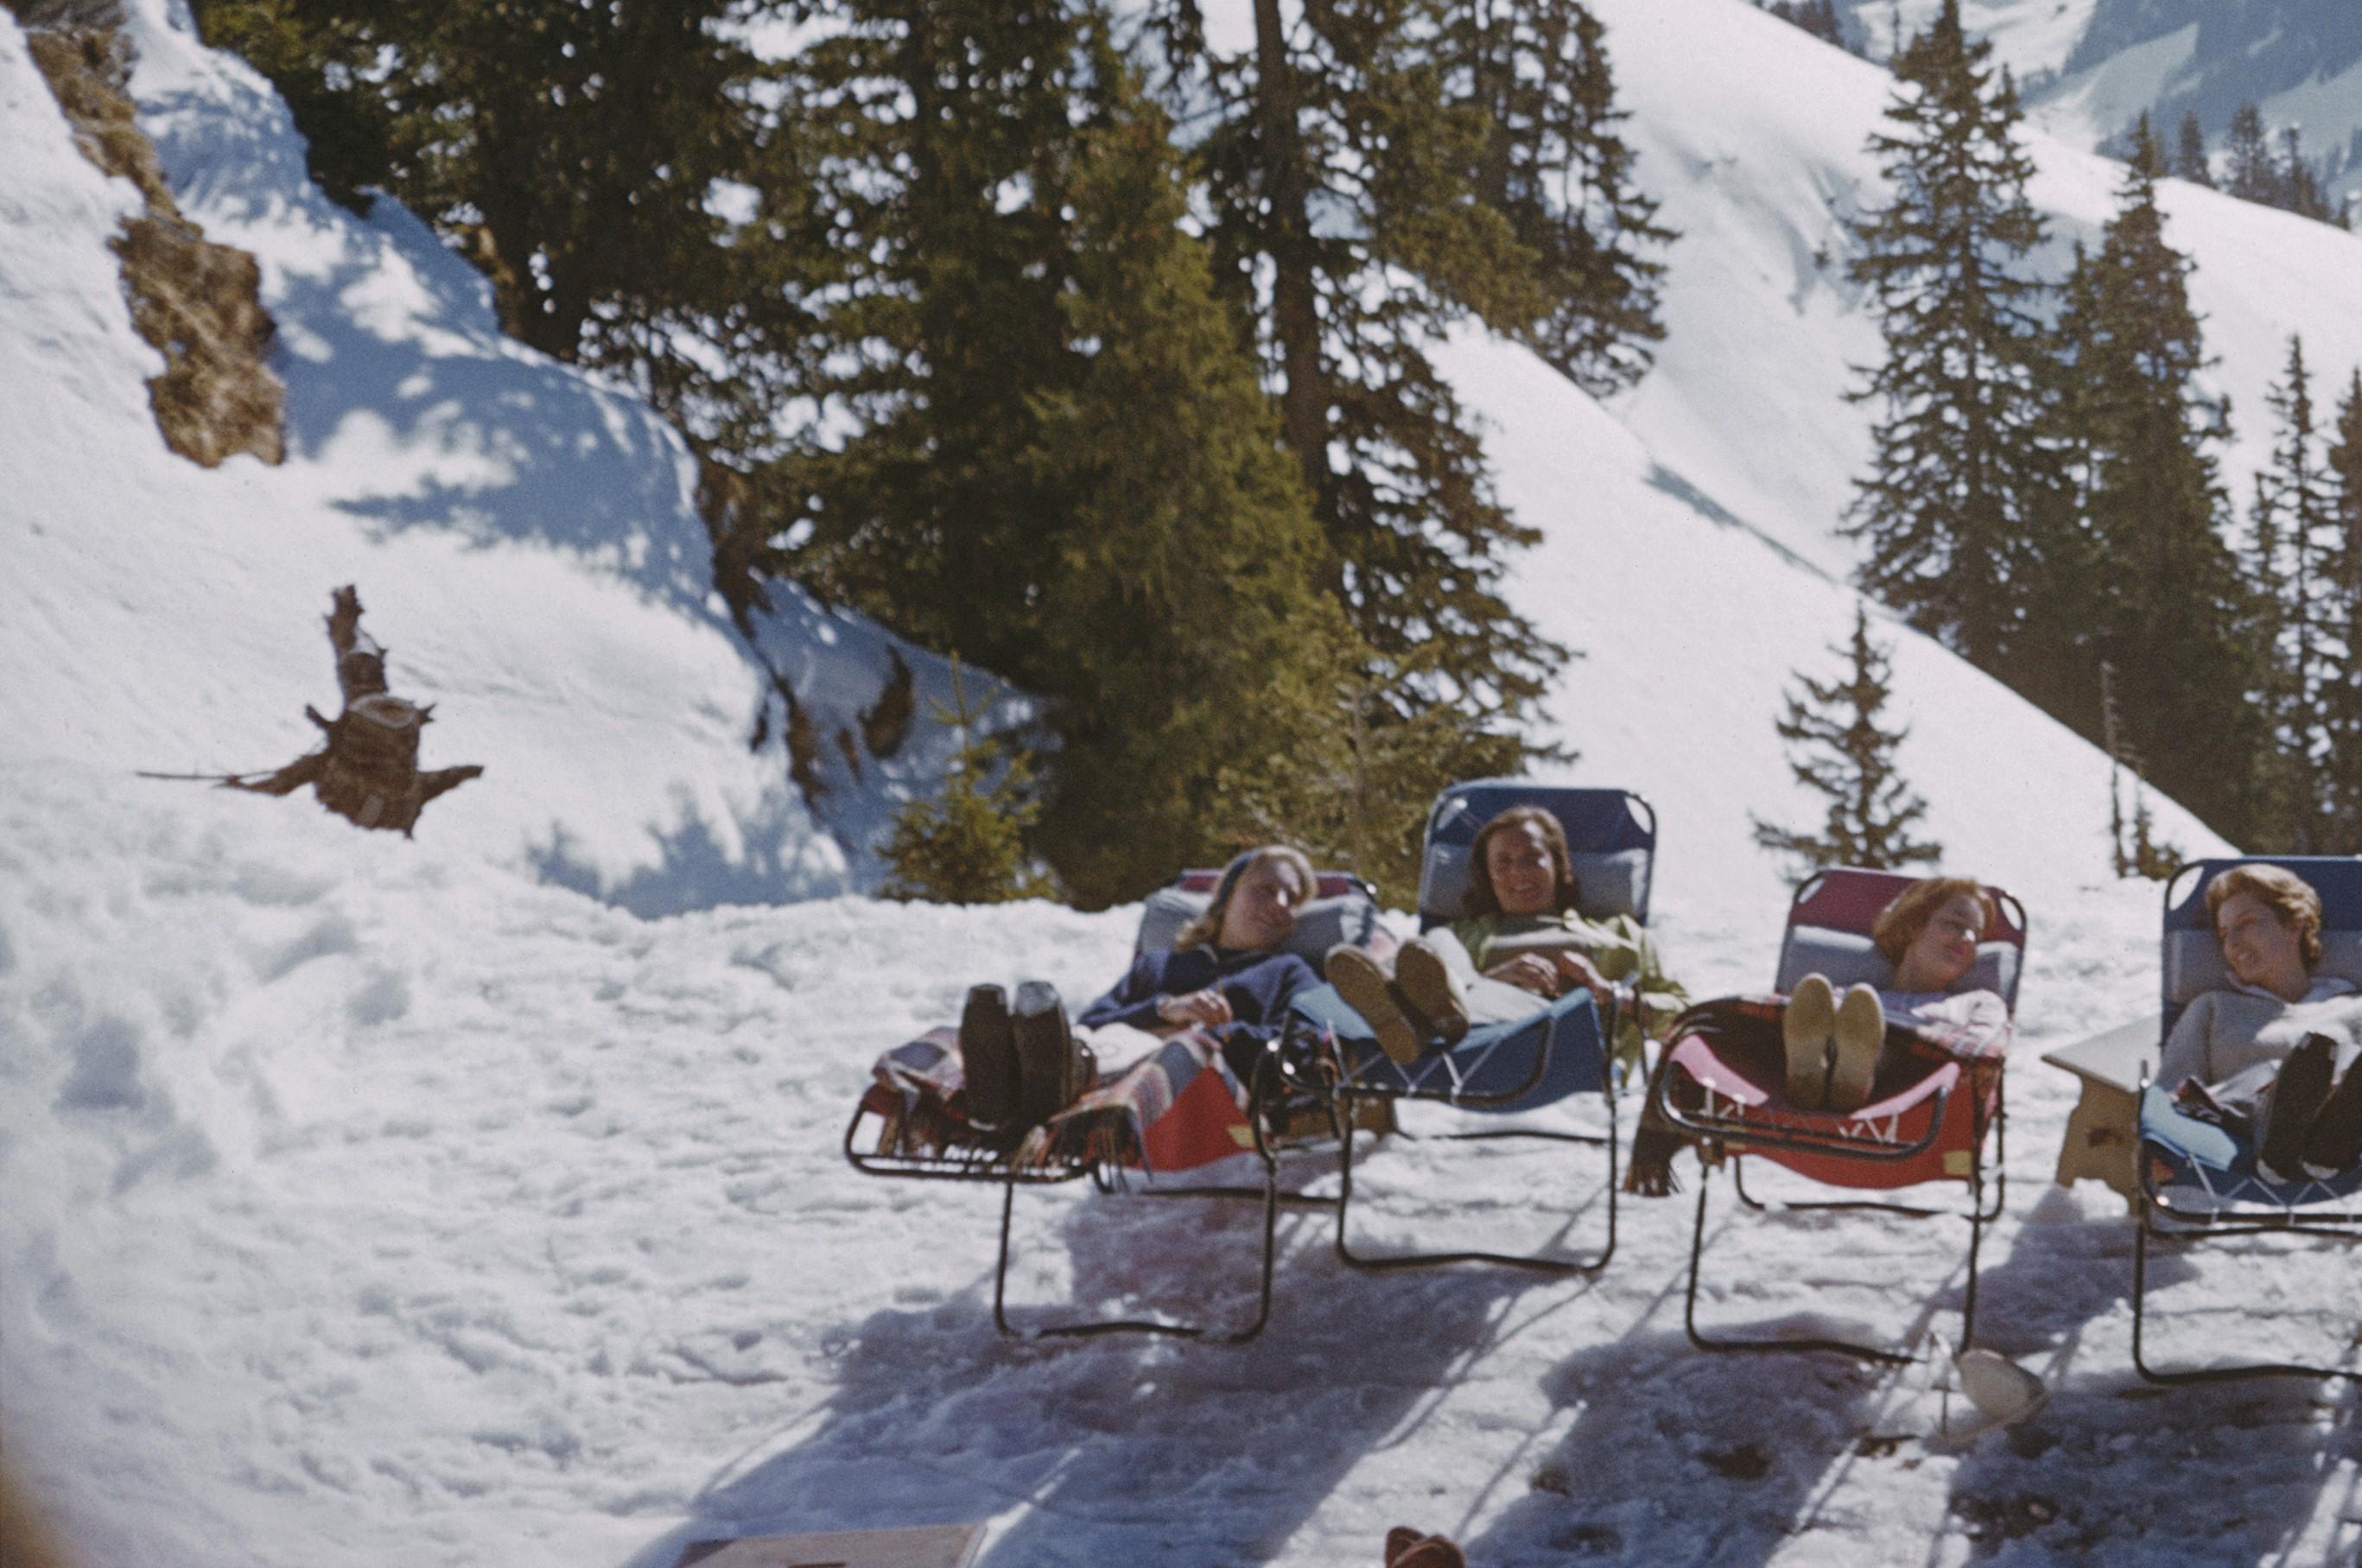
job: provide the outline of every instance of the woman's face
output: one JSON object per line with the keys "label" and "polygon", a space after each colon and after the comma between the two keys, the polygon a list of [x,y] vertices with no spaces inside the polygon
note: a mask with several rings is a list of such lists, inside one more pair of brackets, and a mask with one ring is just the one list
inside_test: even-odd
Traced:
{"label": "woman's face", "polygon": [[1960,892],[1939,906],[1907,948],[1896,972],[1896,988],[1907,991],[1946,991],[1966,975],[1976,961],[1978,940],[1985,922],[1984,911],[1978,900],[1970,894]]}
{"label": "woman's face", "polygon": [[1219,946],[1238,951],[1275,947],[1288,936],[1296,925],[1297,908],[1308,895],[1295,868],[1285,861],[1266,859],[1254,862],[1242,874],[1227,906],[1216,940]]}
{"label": "woman's face", "polygon": [[1485,848],[1485,869],[1496,902],[1504,915],[1530,916],[1552,912],[1556,905],[1559,870],[1540,825],[1523,822],[1490,836]]}
{"label": "woman's face", "polygon": [[2234,977],[2244,984],[2285,992],[2292,984],[2301,989],[2306,974],[2297,933],[2261,900],[2247,893],[2236,893],[2224,900],[2216,914],[2216,932],[2224,960]]}

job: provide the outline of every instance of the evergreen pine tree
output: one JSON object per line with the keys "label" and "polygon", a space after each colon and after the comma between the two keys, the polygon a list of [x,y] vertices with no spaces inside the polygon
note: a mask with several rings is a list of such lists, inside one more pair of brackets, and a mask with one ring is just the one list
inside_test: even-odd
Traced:
{"label": "evergreen pine tree", "polygon": [[1032,793],[1030,760],[1022,750],[1010,750],[977,729],[959,662],[953,660],[954,705],[934,704],[936,722],[953,730],[958,743],[937,796],[911,799],[899,812],[881,856],[892,873],[882,891],[884,897],[965,904],[994,903],[1047,895],[1051,889],[1028,861],[1024,836],[1040,807]]}
{"label": "evergreen pine tree", "polygon": [[2230,126],[2223,189],[2235,197],[2268,204],[2277,204],[2280,188],[2280,173],[2257,104],[2246,103],[2235,111]]}
{"label": "evergreen pine tree", "polygon": [[1148,10],[1175,71],[1169,92],[1206,130],[1198,146],[1219,266],[1277,385],[1282,433],[1328,536],[1329,585],[1369,652],[1354,676],[1383,692],[1371,725],[1458,730],[1449,752],[1518,767],[1536,753],[1517,736],[1565,655],[1507,602],[1500,587],[1515,549],[1535,538],[1499,502],[1475,425],[1433,359],[1447,332],[1472,310],[1597,389],[1637,377],[1656,335],[1654,229],[1618,138],[1600,30],[1584,6],[1555,0],[1395,0],[1284,12],[1280,0],[1253,0],[1253,36],[1235,52],[1210,45],[1193,0],[1154,0]]}
{"label": "evergreen pine tree", "polygon": [[2177,148],[2170,171],[2174,176],[2197,184],[2212,187],[2214,182],[2209,161],[2204,132],[2195,110],[2185,113],[2180,124]]}
{"label": "evergreen pine tree", "polygon": [[1531,0],[1476,0],[1450,8],[1439,63],[1470,83],[1459,107],[1483,128],[1472,183],[1480,202],[1507,219],[1518,250],[1520,287],[1505,291],[1502,277],[1481,279],[1464,267],[1436,270],[1497,328],[1516,336],[1594,395],[1605,395],[1638,381],[1650,362],[1650,346],[1664,336],[1658,314],[1662,266],[1652,251],[1674,237],[1655,223],[1656,205],[1634,183],[1632,149],[1622,139],[1602,26],[1585,6]]}
{"label": "evergreen pine tree", "polygon": [[2321,774],[2327,767],[2333,743],[2328,712],[2336,680],[2334,585],[2329,570],[2342,546],[2332,477],[2323,462],[2301,336],[2292,336],[2283,378],[2266,395],[2275,424],[2271,460],[2258,475],[2254,532],[2258,585],[2273,596],[2268,647],[2280,668],[2269,706],[2277,722],[2278,769],[2287,776],[2276,793],[2288,815],[2274,823],[2277,843],[2301,852],[2317,847],[2323,835]]}
{"label": "evergreen pine tree", "polygon": [[2292,125],[2282,130],[2279,205],[2307,218],[2343,225],[2343,214],[2329,202],[2321,175],[2304,153],[2301,128]]}
{"label": "evergreen pine tree", "polygon": [[2354,370],[2336,410],[2326,461],[2334,524],[2330,552],[2323,563],[2327,625],[2324,631],[2326,680],[2321,706],[2331,743],[2326,781],[2331,811],[2328,852],[2362,854],[2362,370]]}
{"label": "evergreen pine tree", "polygon": [[2112,716],[2089,709],[2100,692],[2087,689],[2052,709],[2088,734],[2115,734],[2112,753],[2156,759],[2158,784],[2225,833],[2236,833],[2250,804],[2245,788],[2249,761],[2263,739],[2247,703],[2257,668],[2247,640],[2248,602],[2223,534],[2230,515],[2213,447],[2228,435],[2224,410],[2200,398],[2194,381],[2208,362],[2185,282],[2192,264],[2167,242],[2156,193],[2162,155],[2144,116],[2136,128],[2118,205],[2096,254],[2077,248],[2055,334],[2058,357],[2058,447],[2069,465],[2079,523],[2072,567],[2053,574],[2041,618],[2074,628],[2083,657],[2061,668],[2088,672],[2092,656],[2114,671]]}
{"label": "evergreen pine tree", "polygon": [[1798,833],[1750,816],[1757,845],[1791,860],[1793,879],[1800,882],[1814,870],[1838,865],[1888,870],[1937,861],[1941,846],[1913,836],[1926,814],[1926,803],[1898,776],[1893,753],[1909,731],[1882,729],[1878,716],[1890,699],[1891,652],[1870,637],[1866,607],[1858,602],[1855,626],[1848,646],[1829,650],[1847,659],[1847,674],[1838,680],[1822,681],[1799,673],[1776,729],[1790,746],[1790,767],[1798,780],[1828,799],[1819,833]]}
{"label": "evergreen pine tree", "polygon": [[1263,698],[1297,664],[1333,658],[1340,618],[1320,592],[1323,542],[1232,318],[1216,296],[1206,247],[1183,226],[1188,204],[1167,121],[1090,11],[992,0],[848,0],[845,28],[798,56],[799,89],[822,129],[812,212],[842,276],[808,359],[844,370],[816,384],[847,425],[779,469],[781,489],[800,493],[804,527],[789,558],[798,573],[922,643],[955,647],[1047,700],[1059,744],[1037,838],[1074,897],[1094,905],[1135,896],[1217,849],[1216,783],[1222,767],[1289,753],[1288,717]]}
{"label": "evergreen pine tree", "polygon": [[1848,530],[1869,543],[1860,583],[1981,667],[2007,677],[2039,661],[2037,648],[2020,648],[2020,631],[2060,541],[2058,475],[2045,445],[2044,327],[2036,312],[2043,289],[2025,270],[2045,230],[2024,192],[2034,167],[2014,136],[2021,115],[2010,80],[1989,68],[1990,45],[1967,40],[1956,0],[1946,0],[1935,21],[1892,61],[1901,85],[1884,113],[1896,128],[1871,138],[1893,189],[1892,199],[1855,226],[1861,249],[1849,273],[1870,288],[1885,337],[1885,358],[1851,398],[1875,404],[1872,466],[1848,512]]}

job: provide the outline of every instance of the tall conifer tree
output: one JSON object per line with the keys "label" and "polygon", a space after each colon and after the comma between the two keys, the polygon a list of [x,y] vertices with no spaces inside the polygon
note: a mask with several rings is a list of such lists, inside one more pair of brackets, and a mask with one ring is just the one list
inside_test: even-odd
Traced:
{"label": "tall conifer tree", "polygon": [[2057,466],[2045,447],[2044,326],[2036,314],[2043,288],[2025,270],[2045,229],[2024,192],[2034,165],[2015,138],[2020,112],[2014,85],[1990,66],[1991,45],[1967,40],[1956,0],[1946,0],[1932,24],[1892,61],[1900,84],[1885,113],[1894,127],[1871,138],[1892,187],[1892,199],[1855,226],[1860,248],[1849,274],[1869,287],[1885,339],[1885,358],[1853,397],[1875,406],[1872,466],[1848,512],[1848,530],[1868,541],[1860,584],[1987,669],[2006,675],[2038,654],[2020,647],[2023,626],[2060,529]]}
{"label": "tall conifer tree", "polygon": [[1209,44],[1193,0],[1156,0],[1148,7],[1175,72],[1169,90],[1207,128],[1198,149],[1220,269],[1277,384],[1282,432],[1328,535],[1329,583],[1370,653],[1353,686],[1378,693],[1370,726],[1418,725],[1432,738],[1458,735],[1456,770],[1518,768],[1529,748],[1517,735],[1565,654],[1506,602],[1501,588],[1512,554],[1535,537],[1501,505],[1475,425],[1433,359],[1446,333],[1470,312],[1526,340],[1595,389],[1637,377],[1656,335],[1652,210],[1632,185],[1598,28],[1583,6],[1554,0],[1385,0],[1286,10],[1278,0],[1252,0],[1253,37],[1234,52]]}
{"label": "tall conifer tree", "polygon": [[[2199,397],[2194,380],[2208,362],[2185,283],[2192,264],[2167,242],[2156,193],[2163,155],[2143,116],[2113,217],[2095,255],[2078,250],[2057,329],[2060,359],[2059,447],[2072,467],[2083,547],[2072,569],[2057,573],[2044,613],[2077,628],[2081,648],[2114,668],[2114,717],[2088,709],[2101,695],[2095,681],[2063,713],[2089,734],[2111,733],[2125,753],[2153,760],[2155,783],[2225,832],[2235,832],[2246,809],[2247,764],[2263,740],[2248,704],[2256,671],[2246,636],[2249,609],[2235,558],[2221,536],[2230,516],[2213,447],[2228,434],[2225,410]],[[2070,667],[2087,680],[2095,664],[2087,656]]]}
{"label": "tall conifer tree", "polygon": [[1279,442],[1256,370],[1215,290],[1207,248],[1183,226],[1187,199],[1165,114],[1140,93],[1100,15],[1054,0],[845,0],[832,31],[792,61],[792,85],[811,125],[813,234],[836,268],[829,289],[814,293],[813,390],[831,416],[770,479],[802,516],[788,562],[804,578],[930,646],[951,648],[1048,698],[1057,734],[1038,840],[1076,898],[1092,904],[1137,896],[1182,864],[1218,853],[1215,786],[1223,766],[1291,748],[1294,737],[1263,694],[1297,662],[1333,657],[1339,620],[1318,591],[1322,546],[1304,490]]}
{"label": "tall conifer tree", "polygon": [[2328,637],[2334,644],[2331,674],[2322,704],[2332,744],[2327,775],[2334,837],[2323,846],[2337,854],[2362,853],[2362,368],[2352,372],[2336,411],[2327,458],[2334,526],[2332,553],[2323,565],[2327,584]]}
{"label": "tall conifer tree", "polygon": [[2179,126],[2177,148],[2170,171],[2175,177],[2212,188],[2213,182],[2203,129],[2195,110],[2185,113]]}
{"label": "tall conifer tree", "polygon": [[2223,189],[2234,197],[2268,204],[2278,204],[2281,178],[2257,105],[2248,103],[2240,105],[2234,115],[2229,130]]}
{"label": "tall conifer tree", "polygon": [[2282,379],[2266,395],[2275,420],[2271,460],[2258,475],[2254,532],[2258,582],[2272,597],[2269,648],[2280,670],[2270,687],[2280,758],[2289,778],[2278,791],[2286,814],[2273,823],[2279,843],[2298,851],[2317,847],[2321,840],[2322,778],[2332,747],[2327,709],[2336,672],[2328,656],[2334,647],[2334,583],[2326,568],[2334,560],[2341,541],[2331,475],[2323,462],[2301,335],[2291,337]]}

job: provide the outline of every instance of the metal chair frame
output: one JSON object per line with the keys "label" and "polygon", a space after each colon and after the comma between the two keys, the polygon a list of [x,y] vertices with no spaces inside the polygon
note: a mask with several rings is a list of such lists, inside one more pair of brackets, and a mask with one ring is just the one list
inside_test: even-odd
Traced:
{"label": "metal chair frame", "polygon": [[[1278,1209],[1288,1203],[1327,1208],[1332,1200],[1282,1192],[1278,1185],[1278,1152],[1267,1130],[1268,1110],[1291,1078],[1275,1044],[1259,1060],[1249,1097],[1248,1119],[1264,1180],[1258,1186],[1215,1185],[1168,1188],[1137,1188],[1129,1185],[1120,1167],[1096,1161],[1052,1158],[1037,1165],[1018,1165],[1004,1150],[977,1143],[931,1155],[892,1155],[858,1145],[864,1121],[879,1114],[859,1103],[844,1136],[844,1153],[855,1168],[871,1176],[998,1185],[1004,1190],[999,1223],[993,1300],[994,1323],[1000,1335],[1014,1339],[1087,1338],[1131,1332],[1240,1344],[1256,1338],[1267,1324],[1272,1311]],[[1256,1312],[1246,1325],[1227,1330],[1213,1324],[1126,1319],[1055,1322],[1021,1327],[1011,1322],[1006,1309],[1006,1286],[1012,1249],[1014,1199],[1019,1187],[1057,1186],[1088,1177],[1099,1193],[1181,1198],[1252,1198],[1263,1203]]]}
{"label": "metal chair frame", "polygon": [[[1887,1143],[1809,1126],[1776,1129],[1744,1120],[1682,1110],[1662,1091],[1669,1065],[1661,1066],[1650,1092],[1658,1112],[1673,1126],[1727,1152],[1736,1194],[1745,1207],[1758,1213],[1874,1212],[1913,1219],[1960,1218],[1970,1224],[1959,1350],[1972,1346],[1984,1228],[1997,1219],[2005,1202],[2005,1081],[1995,1084],[1991,1121],[1965,1066],[1953,1085],[1933,1090],[1925,1134],[1906,1143]],[[1743,1162],[1748,1152],[1770,1149],[1880,1165],[1907,1162],[1926,1152],[1940,1135],[1950,1095],[1962,1088],[1969,1092],[1971,1130],[1970,1169],[1960,1179],[1971,1189],[1967,1209],[1863,1199],[1762,1201],[1746,1192]],[[1717,1353],[1823,1351],[1881,1364],[1907,1364],[1919,1358],[1906,1352],[1826,1337],[1769,1339],[1708,1336],[1698,1325],[1695,1312],[1705,1247],[1713,1165],[1702,1160],[1684,1296],[1683,1328],[1689,1341],[1697,1350]],[[1990,889],[2007,922],[2024,938],[2030,929],[2022,904],[2007,892]],[[1825,872],[1806,879],[1791,898],[1790,930],[1796,912],[1827,878]],[[1984,1147],[1989,1130],[1993,1139],[1992,1202],[1986,1203],[1987,1170]]]}
{"label": "metal chair frame", "polygon": [[[1356,1251],[1351,1242],[1350,1212],[1353,1190],[1353,1151],[1348,1132],[1352,1106],[1359,1100],[1438,1104],[1461,1110],[1488,1110],[1515,1104],[1546,1079],[1556,1043],[1555,1023],[1524,1081],[1513,1089],[1488,1093],[1464,1089],[1462,1071],[1450,1052],[1438,1053],[1422,1070],[1422,1079],[1399,1084],[1359,1083],[1342,1070],[1331,1093],[1331,1123],[1341,1141],[1341,1172],[1334,1250],[1341,1261],[1360,1270],[1381,1271],[1467,1264],[1504,1266],[1552,1275],[1590,1275],[1606,1267],[1617,1246],[1620,1178],[1619,1130],[1613,1043],[1620,1012],[1612,1005],[1601,1020],[1601,1090],[1609,1125],[1606,1135],[1521,1128],[1433,1134],[1435,1142],[1523,1140],[1606,1147],[1607,1170],[1605,1236],[1596,1253],[1571,1258],[1543,1253],[1512,1253],[1470,1249],[1379,1254]],[[1640,823],[1651,860],[1650,893],[1658,818],[1645,797],[1628,790],[1598,790],[1596,794],[1619,796]],[[1522,787],[1518,780],[1482,780],[1446,790],[1429,809],[1428,836],[1431,842],[1438,813],[1459,790],[1488,786]],[[1439,1086],[1424,1082],[1440,1072],[1447,1081]],[[1440,917],[1423,915],[1423,928],[1433,926]],[[1637,918],[1646,924],[1646,898]]]}
{"label": "metal chair frame", "polygon": [[[1341,1261],[1358,1269],[1379,1271],[1462,1264],[1484,1264],[1555,1275],[1591,1274],[1605,1268],[1616,1252],[1619,1183],[1618,1124],[1612,1045],[1617,1011],[1612,1006],[1602,1026],[1601,1091],[1609,1124],[1606,1135],[1517,1128],[1431,1135],[1438,1142],[1522,1139],[1606,1147],[1607,1166],[1606,1231],[1600,1249],[1590,1256],[1569,1258],[1542,1253],[1507,1253],[1476,1249],[1380,1254],[1354,1251],[1351,1242],[1350,1211],[1353,1190],[1353,1147],[1349,1133],[1352,1106],[1360,1099],[1434,1103],[1462,1110],[1480,1110],[1514,1104],[1545,1079],[1555,1043],[1556,1021],[1525,1081],[1512,1090],[1491,1093],[1351,1084],[1341,1079],[1330,1097],[1330,1120],[1341,1151],[1340,1189],[1336,1203],[1335,1251]],[[1441,1054],[1447,1066],[1451,1053]]]}
{"label": "metal chair frame", "polygon": [[[2362,1210],[2345,1209],[2316,1212],[2290,1204],[2240,1210],[2177,1209],[2158,1188],[2145,1141],[2139,1146],[2136,1181],[2132,1356],[2136,1371],[2145,1381],[2166,1386],[2199,1385],[2265,1377],[2291,1377],[2362,1382],[2362,1368],[2336,1368],[2303,1363],[2252,1363],[2180,1368],[2152,1365],[2147,1353],[2148,1253],[2153,1244],[2170,1243],[2184,1251],[2216,1238],[2270,1233],[2314,1236],[2345,1242],[2362,1239]],[[2301,875],[2323,860],[2350,870],[2353,863],[2345,857],[2256,856],[2185,863],[2165,883],[2162,899],[2164,929],[2172,930],[2179,888],[2192,871],[2205,873],[2188,893],[2191,902],[2211,877],[2236,864],[2276,864]],[[2173,1007],[2169,996],[2160,1015],[2159,1055]],[[2136,1106],[2144,1102],[2151,1082],[2144,1071],[2136,1096]]]}

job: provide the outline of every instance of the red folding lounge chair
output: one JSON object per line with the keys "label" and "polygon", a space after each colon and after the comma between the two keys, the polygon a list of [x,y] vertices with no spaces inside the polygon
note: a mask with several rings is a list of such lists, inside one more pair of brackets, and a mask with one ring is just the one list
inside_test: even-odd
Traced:
{"label": "red folding lounge chair", "polygon": [[[1786,1102],[1780,1023],[1783,999],[1807,973],[1823,973],[1840,989],[1853,983],[1886,984],[1893,971],[1868,934],[1878,913],[1916,878],[1894,872],[1838,868],[1815,874],[1792,899],[1775,982],[1776,996],[1727,999],[1694,1008],[1676,1022],[1650,1088],[1651,1102],[1662,1119],[1728,1159],[1738,1196],[1750,1212],[1857,1210],[1926,1219],[1956,1214],[1970,1224],[1960,1349],[1972,1342],[1981,1233],[2003,1202],[2003,1041],[1966,1056],[1890,1024],[1871,1100],[1851,1113],[1800,1109]],[[1743,1165],[1758,1156],[1827,1186],[1884,1193],[1930,1183],[1963,1183],[1970,1190],[1968,1206],[1928,1208],[1869,1198],[1766,1205],[1747,1194]],[[1706,1231],[1711,1163],[1701,1169],[1683,1323],[1691,1342],[1705,1351],[1828,1351],[1878,1361],[1908,1362],[1905,1353],[1827,1338],[1713,1339],[1697,1328],[1695,1309]],[[2022,904],[2005,892],[1989,888],[1995,917],[1981,936],[1978,962],[1953,990],[1994,990],[2014,1012],[2027,925]]]}

